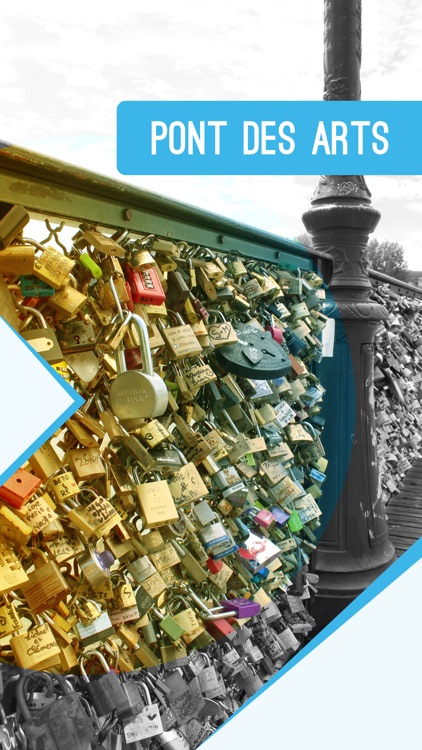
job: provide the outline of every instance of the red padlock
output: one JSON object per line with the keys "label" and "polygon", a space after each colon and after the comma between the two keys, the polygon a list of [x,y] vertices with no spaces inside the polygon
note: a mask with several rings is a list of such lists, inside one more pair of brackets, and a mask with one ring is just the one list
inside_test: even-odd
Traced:
{"label": "red padlock", "polygon": [[234,628],[229,623],[228,619],[223,618],[221,619],[203,621],[207,630],[214,638],[216,641],[221,640],[225,638],[234,632]]}
{"label": "red padlock", "polygon": [[131,286],[130,285],[128,281],[126,281],[125,286],[128,298],[126,305],[130,312],[134,312],[134,303]]}
{"label": "red padlock", "polygon": [[209,557],[206,562],[207,567],[211,574],[215,574],[221,571],[223,567],[223,561],[221,560],[216,560],[211,557]]}
{"label": "red padlock", "polygon": [[41,484],[41,480],[29,472],[20,468],[0,487],[0,499],[9,505],[18,509],[22,508],[31,497]]}
{"label": "red padlock", "polygon": [[[38,303],[39,303],[40,299],[36,297],[33,297],[29,298],[25,298],[22,300],[22,304],[28,307],[37,307]],[[21,320],[24,318],[23,314],[18,316]]]}
{"label": "red padlock", "polygon": [[127,370],[142,369],[142,357],[139,345],[134,347],[129,347],[124,350],[124,354]]}
{"label": "red padlock", "polygon": [[131,287],[133,300],[135,303],[139,303],[156,305],[160,305],[165,301],[166,297],[156,270],[153,268],[138,270],[134,270],[127,266],[125,271],[128,280]]}

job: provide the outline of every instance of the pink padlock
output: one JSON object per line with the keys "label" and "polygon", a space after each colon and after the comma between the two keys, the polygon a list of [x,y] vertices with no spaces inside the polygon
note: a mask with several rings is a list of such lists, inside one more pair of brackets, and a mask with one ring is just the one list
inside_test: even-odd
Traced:
{"label": "pink padlock", "polygon": [[268,325],[265,328],[266,331],[270,331],[272,338],[279,344],[281,344],[283,340],[283,335],[281,329],[276,326]]}
{"label": "pink padlock", "polygon": [[254,517],[254,521],[263,528],[267,529],[271,527],[275,523],[276,519],[274,515],[269,511],[265,509],[261,509]]}

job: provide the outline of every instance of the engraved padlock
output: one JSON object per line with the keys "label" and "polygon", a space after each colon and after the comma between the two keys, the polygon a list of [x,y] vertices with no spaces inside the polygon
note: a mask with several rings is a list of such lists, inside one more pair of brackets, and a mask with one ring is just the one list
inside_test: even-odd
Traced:
{"label": "engraved padlock", "polygon": [[10,640],[10,644],[15,660],[16,665],[25,669],[32,669],[47,670],[51,667],[56,667],[60,665],[60,661],[61,649],[54,636],[49,624],[43,621],[41,616],[33,614],[30,610],[21,608],[20,612],[22,616],[32,621],[33,625],[25,632],[21,634],[15,634]]}
{"label": "engraved padlock", "polygon": [[205,495],[208,494],[208,490],[199,472],[196,467],[192,462],[188,462],[181,450],[174,446],[180,457],[183,464],[180,469],[173,468],[172,474],[167,481],[176,506],[178,508],[188,505],[200,499]]}
{"label": "engraved padlock", "polygon": [[172,615],[174,619],[184,630],[182,637],[183,641],[187,644],[190,644],[196,640],[205,630],[204,626],[199,622],[195,611],[184,597],[180,596],[174,596],[169,603],[169,611]]}
{"label": "engraved padlock", "polygon": [[189,358],[183,362],[184,368],[182,372],[185,382],[190,390],[190,400],[192,399],[192,395],[201,387],[217,380],[217,376],[210,366],[208,365],[199,357]]}
{"label": "engraved padlock", "polygon": [[76,262],[67,257],[60,251],[50,246],[45,247],[31,240],[31,241],[37,248],[42,250],[42,253],[35,258],[33,273],[35,276],[48,284],[57,290],[65,286],[70,280],[69,276]]}
{"label": "engraved padlock", "polygon": [[[96,650],[86,652],[80,659],[79,664],[86,691],[90,701],[99,717],[105,716],[126,703],[127,699],[116,672],[111,671],[103,655]],[[105,674],[98,676],[91,681],[88,676],[85,669],[85,662],[89,656],[95,656],[100,662],[103,668]]]}
{"label": "engraved padlock", "polygon": [[171,492],[166,481],[161,479],[158,473],[153,472],[154,481],[142,482],[136,465],[133,470],[136,483],[136,488],[140,509],[145,520],[145,528],[148,529],[156,528],[177,522],[179,517]]}
{"label": "engraved padlock", "polygon": [[22,720],[23,740],[22,747],[29,747],[35,750],[82,750],[88,747],[94,736],[94,724],[91,718],[87,714],[79,696],[71,687],[69,682],[62,675],[56,675],[55,679],[59,686],[62,696],[55,695],[55,700],[49,703],[32,715],[26,701],[26,693],[28,682],[38,678],[33,675],[23,674],[19,677],[16,690],[17,703]]}
{"label": "engraved padlock", "polygon": [[201,692],[205,695],[206,698],[216,698],[217,696],[224,695],[226,690],[224,681],[221,675],[217,673],[217,671],[210,657],[207,653],[202,653],[202,656],[208,664],[199,674],[199,683]]}
{"label": "engraved padlock", "polygon": [[[21,586],[22,593],[32,611],[36,613],[40,613],[50,608],[54,607],[61,601],[65,599],[70,590],[68,584],[55,561],[48,559],[45,553],[39,549],[31,547],[27,549],[33,553],[34,559],[35,571],[28,573],[28,582]],[[37,562],[37,558],[41,558],[41,566]]]}
{"label": "engraved padlock", "polygon": [[184,359],[187,357],[199,355],[202,351],[202,347],[194,333],[192,327],[184,321],[181,315],[171,310],[167,310],[168,314],[171,319],[176,321],[178,325],[171,327],[165,327],[160,320],[160,327],[162,335],[166,342],[169,359],[174,360]]}
{"label": "engraved padlock", "polygon": [[140,614],[137,606],[135,594],[127,576],[123,571],[113,571],[111,574],[113,589],[113,598],[109,603],[109,608],[110,620],[114,626],[118,626],[123,623],[139,619]]}
{"label": "engraved padlock", "polygon": [[[157,703],[152,703],[150,692],[144,681],[139,683],[139,688],[144,695],[144,699],[137,713],[132,720],[124,724],[124,733],[125,739],[128,744],[137,743],[157,735],[160,740],[163,735],[163,727],[158,705]],[[123,682],[123,689],[127,688],[129,682]],[[189,748],[180,748],[180,750],[189,750]]]}
{"label": "engraved padlock", "polygon": [[117,349],[117,359],[118,375],[112,383],[110,389],[110,405],[113,412],[118,418],[123,420],[156,417],[164,414],[168,405],[168,392],[165,384],[159,375],[154,372],[146,325],[140,316],[133,314],[132,321],[136,326],[139,337],[144,371],[134,370],[127,371],[124,356],[124,352],[121,346]]}
{"label": "engraved padlock", "polygon": [[208,323],[207,332],[212,344],[216,348],[230,344],[236,344],[238,341],[238,337],[232,325],[225,317],[221,311],[217,310],[212,310]]}

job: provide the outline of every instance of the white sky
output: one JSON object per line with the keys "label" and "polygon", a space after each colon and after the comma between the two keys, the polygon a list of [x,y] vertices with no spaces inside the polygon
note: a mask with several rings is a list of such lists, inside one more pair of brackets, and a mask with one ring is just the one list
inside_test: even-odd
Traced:
{"label": "white sky", "polygon": [[[318,177],[122,177],[116,170],[115,125],[117,104],[124,99],[227,100],[317,100],[322,98],[323,0],[263,0],[259,3],[248,0],[215,0],[210,4],[195,0],[122,0],[118,2],[37,0],[34,4],[19,2],[3,5],[0,26],[0,138],[207,209],[290,238],[302,232],[301,214],[307,209]],[[363,0],[362,99],[422,100],[422,4],[417,0]],[[368,183],[373,195],[373,204],[383,214],[375,236],[403,243],[410,268],[422,271],[422,255],[420,249],[422,214],[422,177],[368,177]]]}

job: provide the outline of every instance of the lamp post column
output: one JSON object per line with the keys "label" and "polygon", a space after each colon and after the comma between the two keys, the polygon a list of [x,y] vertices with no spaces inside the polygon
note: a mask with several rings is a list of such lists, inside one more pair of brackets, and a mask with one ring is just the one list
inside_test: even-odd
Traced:
{"label": "lamp post column", "polygon": [[[304,225],[313,238],[314,247],[332,259],[333,269],[329,287],[335,303],[334,317],[341,318],[342,324],[337,329],[333,359],[322,360],[322,380],[330,383],[325,406],[328,429],[327,457],[337,481],[337,504],[313,559],[314,568],[320,577],[315,615],[319,626],[324,626],[372,582],[395,558],[394,549],[389,540],[386,517],[379,490],[375,422],[373,377],[374,369],[374,337],[379,324],[387,315],[385,307],[370,299],[371,286],[364,257],[369,235],[377,226],[381,214],[371,206],[371,196],[363,176],[322,176],[311,201],[311,207],[303,216]],[[361,0],[324,0],[324,100],[360,100],[361,24]],[[354,380],[354,408],[346,402],[347,384]],[[330,446],[329,432],[336,437]],[[351,362],[351,367],[345,367],[345,362]],[[330,388],[335,381],[338,387]]]}

